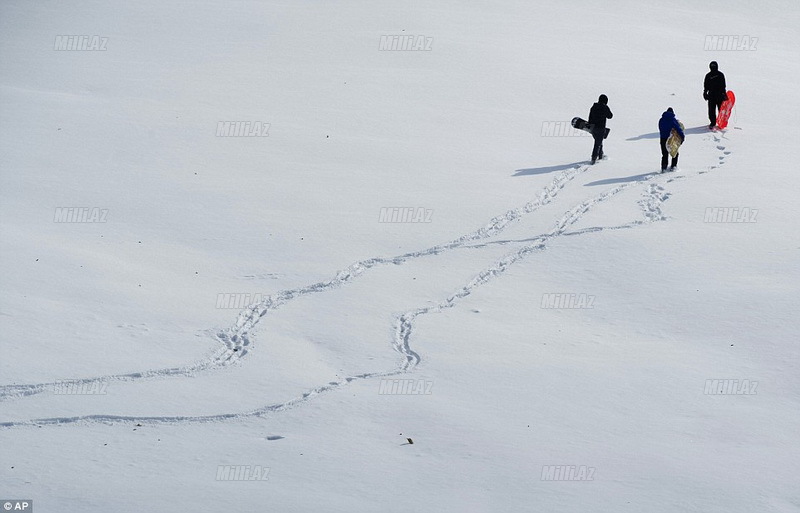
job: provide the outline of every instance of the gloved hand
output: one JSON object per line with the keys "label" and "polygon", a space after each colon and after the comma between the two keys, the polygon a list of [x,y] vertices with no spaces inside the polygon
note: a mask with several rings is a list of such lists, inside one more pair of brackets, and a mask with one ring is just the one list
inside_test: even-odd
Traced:
{"label": "gloved hand", "polygon": [[704,100],[708,100],[708,93],[704,91],[703,94],[703,96]]}

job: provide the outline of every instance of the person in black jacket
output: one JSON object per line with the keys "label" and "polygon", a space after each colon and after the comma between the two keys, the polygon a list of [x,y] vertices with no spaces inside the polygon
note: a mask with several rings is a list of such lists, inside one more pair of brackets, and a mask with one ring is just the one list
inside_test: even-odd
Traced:
{"label": "person in black jacket", "polygon": [[607,105],[608,99],[605,94],[601,94],[597,102],[591,107],[589,117],[587,122],[591,127],[591,132],[594,142],[591,159],[591,163],[594,164],[598,158],[602,160],[603,156],[603,140],[605,135],[606,125],[606,120],[614,116]]}
{"label": "person in black jacket", "polygon": [[713,129],[716,125],[717,112],[722,103],[727,97],[725,77],[723,73],[718,70],[718,65],[715,60],[709,63],[710,72],[705,75],[703,97],[708,103],[708,115],[710,123],[709,129]]}

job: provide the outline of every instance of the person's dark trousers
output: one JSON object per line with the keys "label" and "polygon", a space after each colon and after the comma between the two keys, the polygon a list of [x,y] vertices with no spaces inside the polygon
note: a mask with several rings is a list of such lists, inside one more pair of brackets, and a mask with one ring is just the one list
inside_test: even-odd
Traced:
{"label": "person's dark trousers", "polygon": [[[669,154],[666,146],[667,138],[660,138],[660,143],[662,156],[661,163],[661,169],[662,171],[666,170]],[[677,165],[679,155],[672,158],[672,163],[671,167],[675,168]]]}
{"label": "person's dark trousers", "polygon": [[708,100],[708,115],[710,123],[713,127],[716,125],[717,112],[719,108],[724,100],[722,98],[717,100]]}
{"label": "person's dark trousers", "polygon": [[603,139],[604,131],[597,132],[592,132],[594,143],[591,158],[593,162],[598,158],[602,159],[603,155]]}

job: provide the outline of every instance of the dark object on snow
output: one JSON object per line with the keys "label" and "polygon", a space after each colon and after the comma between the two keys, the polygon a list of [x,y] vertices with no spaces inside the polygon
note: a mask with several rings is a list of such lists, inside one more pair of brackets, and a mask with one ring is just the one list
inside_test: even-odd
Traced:
{"label": "dark object on snow", "polygon": [[414,443],[412,439],[411,438],[407,438],[407,440],[409,444],[413,444]]}
{"label": "dark object on snow", "polygon": [[[686,136],[680,123],[676,118],[673,110],[670,106],[662,115],[658,123],[659,129],[661,153],[662,154],[661,165],[661,171],[664,172],[667,167],[668,158],[669,154],[667,142],[673,130],[676,131],[682,144]],[[677,166],[678,158],[678,154],[673,155],[671,168],[674,170]]]}
{"label": "dark object on snow", "polygon": [[595,104],[591,107],[589,115],[588,122],[592,127],[592,134],[594,141],[591,160],[593,164],[598,158],[603,159],[603,140],[605,135],[606,125],[606,120],[611,119],[613,115],[608,106],[608,99],[605,94],[601,94]]}
{"label": "dark object on snow", "polygon": [[[585,120],[579,117],[574,117],[571,121],[571,125],[575,128],[581,130],[591,133],[593,127]],[[610,132],[610,128],[606,128],[603,138],[607,138]]]}
{"label": "dark object on snow", "polygon": [[673,110],[670,106],[665,112],[663,112],[658,124],[660,137],[665,139],[669,137],[672,129],[675,129],[678,133],[682,140],[684,140],[685,136],[684,132],[676,118]]}
{"label": "dark object on snow", "polygon": [[727,98],[726,83],[724,74],[718,70],[718,65],[716,61],[712,61],[709,65],[710,71],[705,75],[704,84],[703,97],[708,103],[708,115],[710,123],[709,128],[713,128],[716,124],[717,112],[723,101]]}

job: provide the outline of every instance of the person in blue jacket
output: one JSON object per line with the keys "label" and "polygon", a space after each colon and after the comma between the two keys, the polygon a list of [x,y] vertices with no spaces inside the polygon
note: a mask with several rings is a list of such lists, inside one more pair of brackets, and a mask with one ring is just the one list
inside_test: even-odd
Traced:
{"label": "person in blue jacket", "polygon": [[[667,140],[671,133],[672,129],[676,130],[683,144],[685,137],[684,131],[675,116],[673,109],[670,106],[663,114],[658,124],[660,136],[660,144],[662,156],[661,163],[661,172],[666,171],[669,154],[666,145]],[[677,167],[678,155],[672,158],[671,171]]]}

